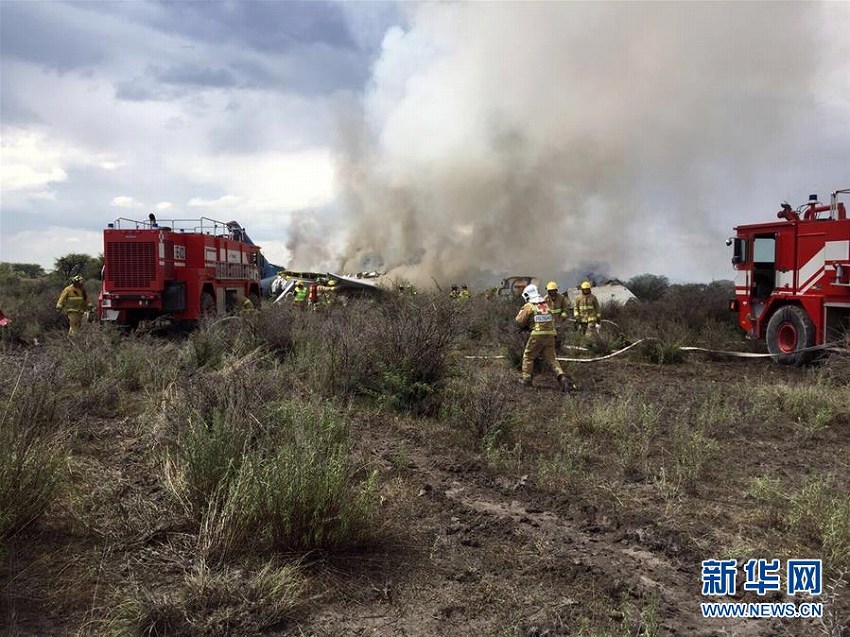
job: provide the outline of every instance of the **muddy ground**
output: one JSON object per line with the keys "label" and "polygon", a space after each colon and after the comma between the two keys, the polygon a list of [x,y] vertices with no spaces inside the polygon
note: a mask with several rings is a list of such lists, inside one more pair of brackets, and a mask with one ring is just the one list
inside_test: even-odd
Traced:
{"label": "muddy ground", "polygon": [[[356,456],[364,466],[381,470],[381,518],[389,536],[385,546],[345,556],[297,556],[312,583],[311,596],[291,620],[269,628],[264,634],[326,636],[349,635],[674,635],[689,636],[850,635],[850,598],[845,587],[824,601],[833,618],[821,623],[805,620],[705,620],[700,617],[700,560],[723,557],[787,557],[798,545],[754,520],[760,506],[745,494],[752,477],[771,474],[793,488],[813,475],[828,476],[849,489],[850,425],[845,413],[810,438],[793,435],[793,423],[760,421],[746,417],[736,422],[721,421],[712,433],[720,448],[694,490],[667,491],[656,470],[626,477],[605,445],[604,433],[590,432],[598,447],[582,470],[588,479],[559,483],[544,479],[539,459],[551,456],[575,404],[620,396],[625,385],[638,397],[668,405],[716,395],[721,402],[732,400],[728,387],[745,392],[749,384],[810,382],[812,371],[783,368],[768,361],[710,361],[694,354],[682,365],[661,366],[620,359],[570,367],[579,389],[568,397],[557,392],[553,378],[542,375],[532,390],[511,386],[508,397],[525,419],[496,451],[471,444],[441,419],[408,417],[377,410],[360,411],[352,427]],[[80,516],[63,509],[53,510],[44,522],[13,542],[4,576],[2,617],[8,635],[54,635],[100,634],[109,591],[130,581],[166,589],[190,566],[176,557],[189,536],[174,520],[157,524],[155,503],[163,497],[159,477],[146,459],[146,438],[137,421],[94,419],[86,435],[74,441],[74,475],[106,505],[100,515],[129,520],[148,510],[149,526],[130,530],[113,521],[93,531],[79,526]],[[509,373],[501,361],[468,362],[497,379]],[[663,422],[649,460],[666,447]]]}

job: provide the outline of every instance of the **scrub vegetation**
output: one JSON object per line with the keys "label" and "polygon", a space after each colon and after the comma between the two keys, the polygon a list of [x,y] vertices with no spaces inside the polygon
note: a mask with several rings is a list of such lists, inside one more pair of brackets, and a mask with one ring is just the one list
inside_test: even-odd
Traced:
{"label": "scrub vegetation", "polygon": [[[603,342],[589,344],[567,325],[562,333],[565,358],[589,357],[647,339],[621,356],[594,363],[564,362],[578,389],[565,397],[545,369],[529,389],[518,385],[516,372],[525,337],[514,329],[516,299],[474,297],[464,302],[426,293],[358,301],[309,313],[266,303],[259,315],[207,321],[189,334],[159,335],[89,323],[72,339],[53,309],[62,281],[8,268],[0,271],[2,309],[13,321],[0,332],[0,624],[16,635],[335,635],[343,634],[584,635],[776,634],[841,636],[850,630],[850,388],[850,360],[839,354],[806,370],[781,367],[766,359],[738,360],[680,349],[692,345],[719,350],[755,351],[759,345],[745,342],[725,308],[729,289],[723,284],[677,286],[646,274],[640,282],[647,300],[604,310]],[[699,618],[700,561],[727,558],[820,558],[824,561],[825,619],[747,623]]]}

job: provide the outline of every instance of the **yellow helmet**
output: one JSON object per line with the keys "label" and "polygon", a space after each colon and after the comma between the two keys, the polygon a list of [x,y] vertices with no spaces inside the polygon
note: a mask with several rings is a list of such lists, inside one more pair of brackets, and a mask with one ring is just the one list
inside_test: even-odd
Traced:
{"label": "yellow helmet", "polygon": [[591,288],[592,287],[590,282],[589,281],[585,281],[581,283],[581,289],[584,290],[590,290]]}
{"label": "yellow helmet", "polygon": [[303,286],[303,281],[301,280],[297,280],[295,285],[298,286]]}
{"label": "yellow helmet", "polygon": [[332,279],[328,282],[328,286],[335,286],[337,283],[338,282],[334,279]]}
{"label": "yellow helmet", "polygon": [[558,289],[558,285],[557,282],[553,281],[549,281],[546,286],[546,289],[549,291]]}

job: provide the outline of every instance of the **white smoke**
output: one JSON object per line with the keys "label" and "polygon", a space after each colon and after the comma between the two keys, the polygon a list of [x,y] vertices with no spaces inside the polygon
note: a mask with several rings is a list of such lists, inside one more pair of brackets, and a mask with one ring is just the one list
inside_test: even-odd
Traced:
{"label": "white smoke", "polygon": [[722,239],[723,226],[710,216],[713,193],[743,188],[760,163],[777,152],[790,125],[811,106],[813,82],[829,53],[829,43],[814,44],[817,19],[847,20],[847,8],[799,3],[431,3],[416,6],[407,31],[395,26],[386,33],[372,79],[361,103],[341,103],[337,182],[351,230],[341,268],[350,272],[378,262],[395,276],[419,282],[458,280],[483,270],[541,274],[574,268],[582,262],[608,263],[613,272],[640,271],[648,251],[663,251],[672,236],[689,243],[681,253],[699,260],[704,246]]}

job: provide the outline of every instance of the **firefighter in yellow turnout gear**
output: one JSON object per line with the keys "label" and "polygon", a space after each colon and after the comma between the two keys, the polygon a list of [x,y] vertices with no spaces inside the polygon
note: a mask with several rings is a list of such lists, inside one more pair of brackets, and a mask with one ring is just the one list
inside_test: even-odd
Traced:
{"label": "firefighter in yellow turnout gear", "polygon": [[318,302],[327,307],[336,304],[338,297],[339,288],[337,286],[337,281],[334,279],[330,279],[326,285],[319,285],[317,288]]}
{"label": "firefighter in yellow turnout gear", "polygon": [[250,297],[245,297],[242,302],[241,311],[241,315],[247,318],[257,316],[259,313],[258,309],[255,307],[254,303]]}
{"label": "firefighter in yellow turnout gear", "polygon": [[295,285],[293,291],[293,306],[298,309],[302,310],[306,310],[308,293],[308,289],[301,280],[298,280]]}
{"label": "firefighter in yellow turnout gear", "polygon": [[80,275],[76,275],[71,279],[71,283],[62,290],[56,305],[57,310],[64,310],[68,318],[69,324],[69,334],[73,335],[77,333],[82,322],[83,315],[89,308],[87,293],[83,285],[84,278]]}
{"label": "firefighter in yellow turnout gear", "polygon": [[522,385],[532,386],[532,373],[535,359],[540,356],[556,375],[561,390],[565,392],[571,390],[572,384],[567,378],[556,359],[555,346],[556,330],[554,317],[544,298],[540,296],[537,287],[533,284],[525,287],[522,294],[526,302],[517,315],[516,322],[519,327],[531,331],[523,354],[521,378]]}
{"label": "firefighter in yellow turnout gear", "polygon": [[[564,322],[570,317],[570,305],[569,301],[564,295],[559,293],[557,281],[549,281],[546,286],[547,292],[545,300],[555,320],[557,329],[563,329]],[[561,338],[559,334],[556,338],[556,352],[561,350]]]}
{"label": "firefighter in yellow turnout gear", "polygon": [[581,293],[576,299],[574,310],[574,316],[580,328],[584,333],[586,338],[593,340],[597,338],[601,320],[601,313],[599,303],[596,297],[591,293],[591,282],[585,281],[580,285]]}

